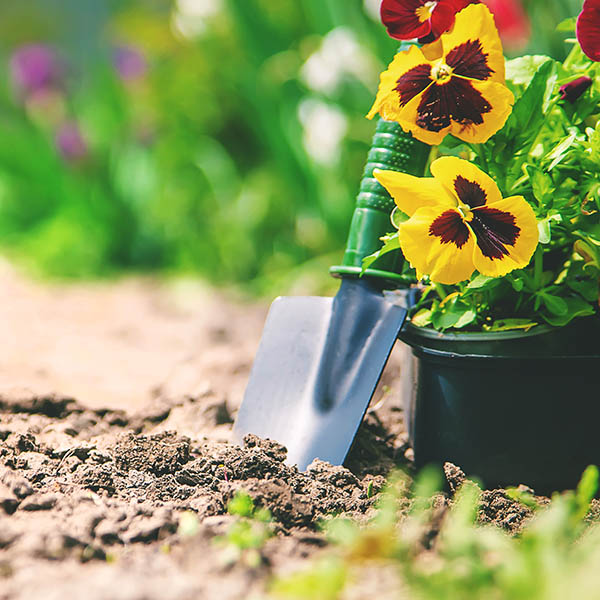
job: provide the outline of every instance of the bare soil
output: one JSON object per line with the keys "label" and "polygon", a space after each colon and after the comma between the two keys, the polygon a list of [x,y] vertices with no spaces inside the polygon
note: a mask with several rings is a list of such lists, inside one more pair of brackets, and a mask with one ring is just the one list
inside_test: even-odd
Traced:
{"label": "bare soil", "polygon": [[[305,474],[284,464],[285,448],[249,435],[242,449],[230,442],[231,426],[242,397],[267,307],[239,302],[192,281],[161,282],[133,278],[111,284],[41,285],[24,279],[6,265],[0,265],[0,280],[4,291],[0,317],[5,334],[0,349],[0,600],[85,598],[91,600],[145,600],[230,599],[260,597],[272,573],[287,572],[327,546],[318,522],[331,514],[346,514],[360,520],[368,517],[391,469],[411,470],[411,453],[403,426],[399,394],[400,353],[393,356],[344,468],[315,461]],[[272,513],[274,535],[259,552],[258,561],[233,560],[220,540],[237,519],[227,513],[227,502],[241,489]],[[509,499],[502,490],[485,491],[480,518],[514,532],[531,516],[527,508]],[[440,503],[441,515],[464,476],[457,466],[445,466],[450,492]],[[193,533],[184,525],[192,514]]]}

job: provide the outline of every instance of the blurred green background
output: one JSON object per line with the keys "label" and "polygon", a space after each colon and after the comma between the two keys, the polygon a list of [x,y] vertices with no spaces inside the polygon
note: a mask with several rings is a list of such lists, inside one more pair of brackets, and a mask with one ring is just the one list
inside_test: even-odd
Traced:
{"label": "blurred green background", "polygon": [[[327,266],[340,260],[361,172],[375,124],[364,119],[376,92],[379,73],[392,57],[398,43],[388,37],[377,16],[378,0],[3,0],[0,11],[0,245],[3,252],[37,274],[62,278],[107,276],[125,271],[192,272],[216,284],[237,284],[255,294],[319,287],[327,278]],[[581,0],[530,0],[522,3],[531,18],[531,35],[525,50],[561,56],[569,49],[554,29],[557,23],[580,12]]]}

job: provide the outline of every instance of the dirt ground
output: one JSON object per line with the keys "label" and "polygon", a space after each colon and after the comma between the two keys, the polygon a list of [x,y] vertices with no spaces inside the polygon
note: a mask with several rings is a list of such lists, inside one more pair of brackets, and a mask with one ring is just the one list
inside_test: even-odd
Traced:
{"label": "dirt ground", "polygon": [[[410,469],[411,452],[403,428],[399,394],[400,350],[392,358],[345,468],[316,461],[305,474],[284,465],[285,451],[279,445],[249,437],[243,450],[230,443],[231,426],[240,403],[268,307],[237,302],[194,281],[161,282],[131,278],[116,283],[55,285],[33,283],[4,263],[0,267],[0,284],[4,292],[0,312],[4,335],[0,350],[0,600],[85,598],[91,600],[140,600],[235,599],[261,597],[272,574],[289,572],[327,545],[317,522],[326,515],[345,513],[360,520],[368,516],[391,468]],[[224,541],[237,519],[227,513],[227,504],[239,490],[245,490],[257,505],[270,509],[274,534],[259,551],[239,554]],[[497,490],[485,493],[481,519],[514,531],[529,516],[527,510]],[[461,483],[461,471],[450,464],[445,471],[451,488]]]}

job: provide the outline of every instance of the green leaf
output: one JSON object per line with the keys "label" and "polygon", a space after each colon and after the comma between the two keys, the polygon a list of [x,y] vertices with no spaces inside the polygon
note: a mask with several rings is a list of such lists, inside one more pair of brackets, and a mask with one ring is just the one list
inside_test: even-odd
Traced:
{"label": "green leaf", "polygon": [[589,143],[591,151],[591,159],[597,163],[600,159],[600,122],[596,124],[595,129],[588,128],[588,133]]}
{"label": "green leaf", "polygon": [[468,284],[466,289],[471,290],[478,290],[484,288],[492,282],[497,282],[496,278],[483,275],[479,274],[472,280]]}
{"label": "green leaf", "polygon": [[365,271],[370,265],[382,256],[392,251],[397,250],[400,248],[398,236],[398,232],[397,232],[385,237],[383,246],[374,253],[363,258],[362,265],[361,276]]}
{"label": "green leaf", "polygon": [[528,85],[541,66],[546,62],[552,59],[547,56],[541,55],[526,55],[506,61],[506,80],[515,85]]}
{"label": "green leaf", "polygon": [[588,272],[594,269],[595,273],[594,276],[587,277],[583,276],[574,278],[569,278],[566,283],[569,287],[581,296],[587,301],[591,303],[597,302],[600,294],[598,277],[600,273],[597,268],[585,265],[581,268]]}
{"label": "green leaf", "polygon": [[479,502],[481,495],[481,488],[474,482],[467,479],[460,487],[455,494],[452,506],[450,510],[450,514],[446,517],[449,522],[445,524],[445,532],[446,536],[450,536],[453,529],[458,533],[466,526],[472,526],[477,518],[479,507]]}
{"label": "green leaf", "polygon": [[513,288],[516,292],[520,292],[524,289],[525,285],[525,281],[521,278],[515,275],[514,275],[510,277],[510,282]]}
{"label": "green leaf", "polygon": [[514,487],[510,487],[505,490],[507,496],[512,499],[526,506],[534,511],[540,508],[540,506],[535,499],[535,497],[530,492],[522,490]]}
{"label": "green leaf", "polygon": [[464,327],[472,323],[476,319],[477,315],[476,311],[471,309],[466,311],[462,315],[457,321],[454,326],[454,328],[459,329]]}
{"label": "green leaf", "polygon": [[332,557],[326,557],[307,569],[276,578],[270,586],[270,591],[275,597],[290,600],[298,600],[304,598],[313,598],[321,600],[336,600],[340,598],[349,577],[348,568],[342,560]]}
{"label": "green leaf", "polygon": [[562,21],[557,25],[556,30],[558,32],[566,32],[571,33],[575,32],[576,28],[576,17],[571,17]]}
{"label": "green leaf", "polygon": [[544,304],[549,311],[554,315],[559,316],[565,316],[568,312],[568,306],[566,301],[562,298],[558,296],[555,296],[545,292],[541,292],[540,295]]}
{"label": "green leaf", "polygon": [[581,298],[575,297],[571,297],[564,299],[568,308],[566,315],[552,315],[542,314],[545,321],[551,325],[556,326],[563,326],[567,324],[576,317],[589,316],[594,314],[594,309],[592,305]]}
{"label": "green leaf", "polygon": [[559,214],[552,214],[543,219],[538,222],[538,227],[539,243],[544,244],[548,244],[551,240],[551,231],[552,233],[551,224],[552,222],[559,223],[562,221],[562,216]]}
{"label": "green leaf", "polygon": [[487,331],[500,331],[519,330],[523,330],[527,331],[538,324],[537,322],[526,319],[518,319],[503,319],[495,321],[492,325],[486,328]]}
{"label": "green leaf", "polygon": [[598,467],[594,465],[591,465],[586,468],[576,489],[576,498],[581,510],[584,513],[580,516],[583,518],[587,512],[588,508],[598,489],[599,477]]}
{"label": "green leaf", "polygon": [[271,513],[269,509],[263,507],[259,507],[254,511],[253,518],[257,521],[264,522],[262,523],[267,523],[271,522],[272,518]]}
{"label": "green leaf", "polygon": [[416,326],[421,327],[425,327],[430,324],[431,324],[432,320],[432,310],[428,309],[421,309],[411,318],[411,322]]}
{"label": "green leaf", "polygon": [[466,303],[460,300],[457,292],[456,295],[450,299],[450,296],[442,303],[437,311],[433,311],[432,318],[432,323],[436,329],[444,330],[452,327],[457,328],[462,328],[475,320],[477,313]]}
{"label": "green leaf", "polygon": [[393,226],[397,229],[399,229],[400,225],[405,222],[409,219],[408,215],[407,215],[396,207],[393,208],[390,218]]}
{"label": "green leaf", "polygon": [[449,310],[441,312],[435,313],[432,316],[432,322],[435,328],[439,330],[444,330],[453,327],[457,323],[461,316],[460,314],[457,314]]}
{"label": "green leaf", "polygon": [[539,66],[531,81],[523,94],[515,103],[512,114],[509,118],[510,122],[516,129],[517,134],[522,138],[531,141],[536,138],[537,131],[544,121],[544,113],[547,97],[550,94],[548,90],[553,88],[556,75],[556,64],[553,60],[548,60]]}
{"label": "green leaf", "polygon": [[251,496],[243,490],[239,490],[229,502],[227,508],[228,513],[232,515],[237,515],[245,517],[251,517],[254,511],[254,502]]}
{"label": "green leaf", "polygon": [[545,220],[538,221],[538,228],[539,244],[548,244],[551,239],[551,232],[550,223],[548,219],[543,219]]}
{"label": "green leaf", "polygon": [[573,247],[574,251],[582,257],[585,262],[583,268],[593,267],[600,270],[600,247],[590,238],[586,236],[584,239],[580,239],[575,242]]}
{"label": "green leaf", "polygon": [[577,138],[578,132],[574,127],[569,135],[564,139],[547,155],[546,159],[552,160],[546,171],[550,171],[564,159],[569,149],[573,144]]}
{"label": "green leaf", "polygon": [[549,196],[551,196],[555,191],[555,187],[551,177],[540,169],[535,167],[532,165],[527,165],[527,171],[534,195],[540,204],[544,204]]}

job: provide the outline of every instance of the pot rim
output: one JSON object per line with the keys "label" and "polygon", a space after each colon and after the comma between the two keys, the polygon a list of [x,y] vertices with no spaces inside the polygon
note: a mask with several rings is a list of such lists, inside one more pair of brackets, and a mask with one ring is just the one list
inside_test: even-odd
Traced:
{"label": "pot rim", "polygon": [[404,330],[406,334],[433,340],[462,341],[487,341],[517,339],[532,337],[557,330],[562,328],[553,327],[549,325],[536,325],[527,331],[523,330],[465,332],[455,333],[445,333],[429,328],[417,326],[409,322],[405,325]]}

